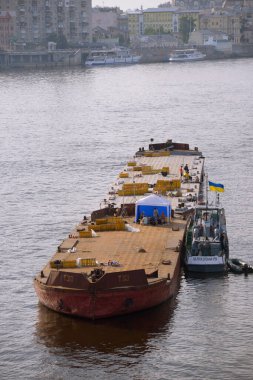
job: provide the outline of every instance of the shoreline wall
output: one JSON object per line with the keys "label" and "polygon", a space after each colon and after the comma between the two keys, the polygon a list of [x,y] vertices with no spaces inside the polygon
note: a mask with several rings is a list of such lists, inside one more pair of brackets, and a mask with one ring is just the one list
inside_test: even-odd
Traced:
{"label": "shoreline wall", "polygon": [[[29,52],[0,52],[0,69],[35,68],[52,68],[65,67],[82,66],[87,58],[89,51],[86,49],[80,49],[76,50],[67,50],[35,52],[37,51]],[[199,46],[196,48],[206,54],[206,60],[214,60],[236,58],[253,58],[253,44],[241,45],[236,45],[234,44],[231,51],[218,51],[212,46]],[[133,49],[135,54],[142,55],[141,63],[155,63],[168,62],[169,55],[173,50],[181,48],[179,47],[142,47]],[[186,45],[180,49],[187,49]]]}

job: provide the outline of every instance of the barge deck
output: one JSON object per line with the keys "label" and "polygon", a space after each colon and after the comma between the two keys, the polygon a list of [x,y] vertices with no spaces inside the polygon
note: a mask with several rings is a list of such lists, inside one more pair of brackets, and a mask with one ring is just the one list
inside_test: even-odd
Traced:
{"label": "barge deck", "polygon": [[[58,312],[93,319],[110,317],[134,312],[155,306],[176,295],[180,276],[180,258],[182,251],[187,218],[195,203],[201,199],[201,190],[204,167],[204,159],[198,149],[190,150],[188,144],[175,144],[170,140],[163,144],[150,144],[148,151],[141,147],[132,160],[127,163],[103,200],[104,205],[82,221],[78,225],[60,245],[51,259],[34,279],[35,290],[41,303]],[[151,216],[144,222],[136,217],[136,202],[149,196],[151,193],[170,201],[172,213],[166,216],[165,220],[154,223]],[[189,167],[189,176],[180,178],[179,167],[187,163]]]}

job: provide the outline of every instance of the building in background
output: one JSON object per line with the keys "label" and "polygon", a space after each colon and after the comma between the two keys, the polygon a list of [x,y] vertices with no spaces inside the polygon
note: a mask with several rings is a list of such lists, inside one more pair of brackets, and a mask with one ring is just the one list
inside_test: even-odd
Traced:
{"label": "building in background", "polygon": [[224,0],[171,0],[172,5],[186,9],[196,10],[213,8],[217,7],[221,8],[221,7],[224,2]]}
{"label": "building in background", "polygon": [[[248,1],[246,0],[231,0],[223,1],[221,6],[219,1],[206,0],[205,2],[195,2],[195,8],[209,4],[209,7],[201,9],[191,9],[190,5],[194,3],[190,1],[180,2],[181,6],[184,3],[186,7],[175,7],[171,6],[166,8],[161,7],[132,11],[128,11],[128,28],[131,41],[136,41],[144,36],[153,36],[170,34],[177,38],[179,42],[187,43],[189,35],[192,31],[203,30],[210,30],[216,32],[222,32],[229,36],[229,40],[234,44],[253,44],[253,0]],[[174,2],[174,4],[179,4],[179,2]],[[213,4],[215,7],[210,8]]]}
{"label": "building in background", "polygon": [[224,10],[217,11],[210,11],[201,15],[200,22],[200,29],[206,29],[216,31],[221,31],[227,34],[232,41],[236,44],[240,43],[241,39],[241,12],[230,11]]}
{"label": "building in background", "polygon": [[147,35],[152,34],[166,34],[176,32],[178,32],[178,19],[177,8],[151,8],[143,11],[143,34]]}
{"label": "building in background", "polygon": [[0,50],[6,51],[11,50],[12,45],[14,36],[15,34],[15,15],[13,12],[9,11],[0,11]]}
{"label": "building in background", "polygon": [[180,36],[182,27],[183,24],[187,23],[186,27],[189,29],[188,32],[192,31],[193,29],[198,30],[200,23],[199,19],[200,13],[198,10],[190,10],[178,8],[171,7],[165,8],[160,7],[158,8],[151,8],[143,10],[131,11],[128,12],[128,18],[129,32],[131,40],[132,41],[143,36],[171,35],[178,38]]}
{"label": "building in background", "polygon": [[56,40],[58,47],[65,47],[62,45],[81,45],[91,42],[91,0],[9,0],[0,0],[0,10],[14,13],[15,34],[13,38],[15,42],[15,47],[22,46],[33,48],[46,46],[49,39]]}
{"label": "building in background", "polygon": [[125,44],[129,44],[129,37],[128,20],[128,15],[125,13],[123,13],[118,16],[118,26],[120,35]]}
{"label": "building in background", "polygon": [[137,10],[135,11],[129,11],[127,12],[128,18],[128,25],[129,35],[131,40],[137,38],[142,35],[144,34],[143,15],[143,11],[141,10]]}
{"label": "building in background", "polygon": [[105,30],[109,29],[110,28],[117,28],[118,26],[118,17],[120,13],[121,13],[119,8],[115,7],[96,7],[92,9],[92,29],[99,27]]}
{"label": "building in background", "polygon": [[122,12],[118,7],[96,7],[92,9],[92,32],[93,42],[98,43],[102,43],[105,45],[112,45],[113,43],[127,45],[129,41],[128,24],[128,19],[127,15]]}
{"label": "building in background", "polygon": [[252,7],[250,8],[246,8],[246,7],[242,9],[241,26],[241,43],[244,43],[253,44],[253,1],[252,3]]}

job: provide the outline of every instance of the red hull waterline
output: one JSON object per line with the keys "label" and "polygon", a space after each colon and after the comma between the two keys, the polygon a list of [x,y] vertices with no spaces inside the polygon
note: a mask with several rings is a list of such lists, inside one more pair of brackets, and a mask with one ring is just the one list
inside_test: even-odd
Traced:
{"label": "red hull waterline", "polygon": [[138,287],[136,286],[124,288],[119,288],[103,290],[92,293],[83,290],[63,288],[44,285],[36,279],[34,281],[35,290],[41,303],[50,309],[63,314],[91,319],[107,318],[132,313],[150,308],[158,305],[162,303],[176,295],[180,278],[180,260],[178,260],[173,276],[172,280],[161,279],[148,285]]}

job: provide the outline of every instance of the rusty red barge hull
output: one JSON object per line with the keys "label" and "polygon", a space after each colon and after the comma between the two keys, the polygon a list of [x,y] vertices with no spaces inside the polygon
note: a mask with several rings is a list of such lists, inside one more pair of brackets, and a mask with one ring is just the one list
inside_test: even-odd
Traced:
{"label": "rusty red barge hull", "polygon": [[172,280],[167,279],[159,280],[144,286],[134,286],[100,290],[92,292],[86,290],[47,286],[41,283],[35,277],[34,284],[35,290],[41,303],[50,309],[64,314],[91,319],[96,319],[105,318],[128,314],[153,307],[158,305],[175,296],[178,288],[180,273],[180,260],[178,260]]}

